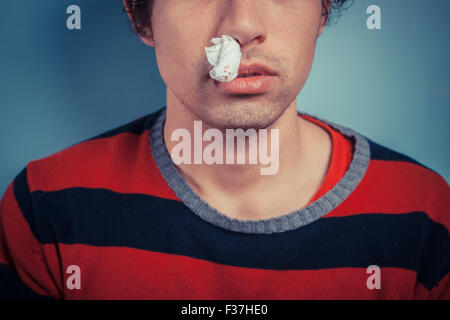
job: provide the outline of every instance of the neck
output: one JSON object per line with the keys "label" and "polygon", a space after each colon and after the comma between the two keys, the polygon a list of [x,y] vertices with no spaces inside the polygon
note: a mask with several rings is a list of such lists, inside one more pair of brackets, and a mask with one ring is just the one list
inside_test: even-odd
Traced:
{"label": "neck", "polygon": [[[209,195],[216,197],[221,194],[225,199],[234,196],[251,199],[267,192],[267,186],[271,186],[271,189],[289,185],[294,182],[299,189],[316,188],[317,181],[321,182],[327,169],[329,154],[320,151],[317,147],[324,138],[324,130],[318,133],[316,126],[298,116],[296,101],[294,100],[285,111],[267,130],[267,148],[266,155],[270,154],[271,160],[279,163],[271,163],[272,170],[267,169],[268,165],[261,163],[261,152],[256,152],[259,156],[256,164],[249,164],[249,157],[245,158],[245,164],[237,164],[237,158],[240,153],[235,146],[231,148],[227,145],[226,133],[222,131],[222,139],[224,164],[207,164],[202,158],[194,164],[195,143],[194,139],[201,139],[206,130],[211,129],[207,124],[202,123],[202,134],[198,134],[199,128],[194,126],[194,121],[201,121],[198,117],[190,111],[168,90],[166,120],[164,128],[164,138],[167,149],[170,154],[181,141],[171,141],[172,133],[177,129],[183,128],[190,134],[192,155],[190,164],[184,163],[176,164],[179,171],[189,185],[204,199],[208,199]],[[257,151],[250,147],[249,139],[246,138],[244,155]],[[199,143],[196,150],[201,150],[202,155],[211,142]],[[235,151],[231,159],[228,154],[231,149]],[[325,157],[327,161],[318,161],[318,157]],[[258,143],[261,143],[261,135],[257,134]],[[278,129],[278,137],[274,133],[273,129]],[[262,174],[265,168],[270,174]],[[277,152],[277,157],[272,153]],[[317,137],[323,139],[318,141]]]}

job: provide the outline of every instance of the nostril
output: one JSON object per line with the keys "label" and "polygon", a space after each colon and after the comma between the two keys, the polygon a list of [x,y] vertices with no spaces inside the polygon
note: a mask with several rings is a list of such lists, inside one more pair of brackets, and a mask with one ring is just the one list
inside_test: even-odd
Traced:
{"label": "nostril", "polygon": [[242,44],[240,39],[234,36],[230,36],[240,45],[238,46],[242,47]]}

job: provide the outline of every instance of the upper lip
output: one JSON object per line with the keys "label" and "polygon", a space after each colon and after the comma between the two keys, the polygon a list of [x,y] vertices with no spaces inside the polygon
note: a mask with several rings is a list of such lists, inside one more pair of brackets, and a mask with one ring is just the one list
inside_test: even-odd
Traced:
{"label": "upper lip", "polygon": [[238,75],[242,75],[255,73],[263,75],[276,75],[277,73],[266,66],[261,64],[251,64],[247,65],[241,64],[238,71]]}

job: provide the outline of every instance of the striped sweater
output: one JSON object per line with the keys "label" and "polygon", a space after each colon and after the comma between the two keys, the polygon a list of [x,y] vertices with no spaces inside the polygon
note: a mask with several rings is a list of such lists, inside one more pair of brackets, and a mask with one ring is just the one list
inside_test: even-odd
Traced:
{"label": "striped sweater", "polygon": [[[164,109],[70,147],[48,157],[28,163],[7,188],[0,205],[0,297],[26,299],[388,299],[450,299],[449,277],[450,253],[450,188],[442,177],[408,157],[379,145],[349,129],[330,123],[333,128],[353,143],[353,157],[345,174],[334,187],[308,206],[286,215],[270,219],[251,221],[232,219],[208,205],[193,191],[176,170],[164,145],[162,136],[165,113]],[[379,284],[375,287],[370,285],[375,275]],[[380,267],[372,273],[370,266]]]}

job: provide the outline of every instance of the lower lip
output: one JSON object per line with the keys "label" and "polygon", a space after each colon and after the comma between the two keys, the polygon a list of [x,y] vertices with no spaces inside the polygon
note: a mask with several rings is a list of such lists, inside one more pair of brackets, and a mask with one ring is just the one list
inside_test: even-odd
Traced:
{"label": "lower lip", "polygon": [[238,77],[233,80],[229,82],[220,82],[214,79],[214,83],[217,88],[224,93],[229,94],[261,94],[269,90],[273,84],[275,80],[275,76],[269,75],[259,75],[261,76],[243,77]]}

